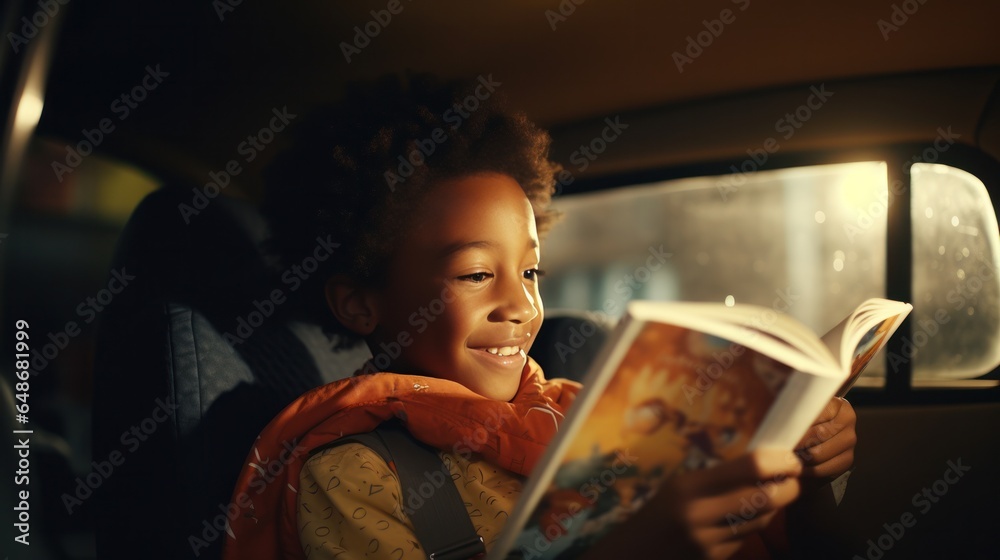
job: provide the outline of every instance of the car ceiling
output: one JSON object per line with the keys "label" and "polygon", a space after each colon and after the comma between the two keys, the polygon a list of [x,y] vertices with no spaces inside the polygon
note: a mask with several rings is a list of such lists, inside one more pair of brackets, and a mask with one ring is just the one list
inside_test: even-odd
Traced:
{"label": "car ceiling", "polygon": [[[742,0],[703,2],[584,1],[436,2],[401,0],[402,9],[348,64],[340,47],[389,2],[260,2],[221,0],[147,3],[109,1],[69,3],[53,61],[39,132],[71,142],[109,113],[109,103],[141,81],[148,64],[171,74],[107,140],[104,150],[164,174],[198,178],[232,158],[239,142],[262,125],[276,106],[298,114],[339,97],[345,83],[390,72],[427,71],[445,77],[493,75],[513,102],[545,126],[560,126],[610,112],[654,107],[809,82],[955,68],[1000,66],[1000,36],[995,26],[1000,5],[990,0],[947,2],[940,0],[810,2]],[[732,10],[732,22],[680,72],[671,58],[725,9]],[[878,20],[891,22],[895,10],[898,28],[884,36]]]}

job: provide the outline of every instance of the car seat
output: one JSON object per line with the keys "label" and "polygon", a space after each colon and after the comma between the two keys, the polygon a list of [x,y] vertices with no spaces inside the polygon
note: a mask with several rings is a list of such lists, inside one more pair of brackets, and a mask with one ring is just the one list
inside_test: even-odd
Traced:
{"label": "car seat", "polygon": [[[225,536],[224,518],[235,480],[255,437],[273,416],[301,393],[354,371],[369,355],[366,348],[339,350],[318,324],[277,305],[263,320],[245,321],[252,332],[238,328],[274,290],[283,287],[273,260],[261,248],[268,235],[265,221],[251,203],[226,196],[202,201],[198,209],[191,188],[165,187],[147,196],[137,207],[121,235],[110,272],[128,282],[100,315],[94,385],[93,424],[93,471],[78,495],[92,490],[96,506],[96,541],[98,558],[218,558]],[[584,316],[565,315],[547,319],[531,352],[550,377],[580,376],[607,334]]]}

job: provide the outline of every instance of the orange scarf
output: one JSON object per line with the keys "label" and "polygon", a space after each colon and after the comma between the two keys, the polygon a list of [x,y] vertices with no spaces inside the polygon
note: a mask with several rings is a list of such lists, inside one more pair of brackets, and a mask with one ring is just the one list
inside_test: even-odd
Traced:
{"label": "orange scarf", "polygon": [[362,375],[334,382],[308,392],[285,408],[259,435],[240,474],[228,510],[229,520],[223,560],[304,559],[298,537],[296,515],[299,473],[311,450],[344,436],[369,432],[388,419],[400,419],[415,438],[437,449],[477,453],[498,466],[527,476],[543,453],[581,386],[568,380],[546,381],[539,366],[529,358],[523,371],[518,392],[511,402],[495,401],[482,396],[453,381],[429,377],[384,373]]}

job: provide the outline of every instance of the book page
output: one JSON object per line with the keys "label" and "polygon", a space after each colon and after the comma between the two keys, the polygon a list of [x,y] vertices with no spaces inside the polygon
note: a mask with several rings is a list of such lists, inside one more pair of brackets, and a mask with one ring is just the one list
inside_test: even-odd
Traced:
{"label": "book page", "polygon": [[831,354],[840,358],[843,344],[844,333],[857,312],[857,308],[855,310],[829,331],[822,336],[821,340],[825,346],[829,349]]}
{"label": "book page", "polygon": [[849,377],[838,391],[836,396],[843,396],[856,381],[872,359],[886,343],[903,319],[898,314],[884,319],[870,327],[867,331],[863,333],[853,350],[849,359],[850,369]]}
{"label": "book page", "polygon": [[861,362],[857,362],[855,358],[859,355],[859,347],[865,341],[866,347],[860,350],[862,354],[869,349],[868,343],[873,344],[876,352],[888,340],[912,309],[911,304],[878,298],[872,298],[862,303],[851,316],[844,332],[838,357],[841,365],[845,372],[855,373],[855,365],[862,367],[867,364],[871,356]]}
{"label": "book page", "polygon": [[845,376],[838,365],[836,353],[829,350],[812,331],[790,316],[760,306],[743,304],[730,307],[712,303],[634,301],[629,304],[629,313],[638,319],[668,322],[704,332],[710,332],[764,352],[799,370],[821,375]]}
{"label": "book page", "polygon": [[873,358],[886,343],[912,309],[911,305],[896,301],[877,298],[872,298],[864,302],[839,324],[822,337],[822,341],[838,356],[840,366],[847,374],[846,380],[837,392],[837,396],[843,396],[850,389]]}
{"label": "book page", "polygon": [[[593,407],[575,430],[565,434],[571,440],[559,443],[564,452],[554,473],[516,540],[516,547],[528,558],[574,557],[647,502],[665,478],[681,472],[704,468],[744,454],[763,419],[792,374],[791,369],[755,351],[723,339],[677,326],[659,323],[644,323]],[[517,512],[510,523],[517,523]]]}

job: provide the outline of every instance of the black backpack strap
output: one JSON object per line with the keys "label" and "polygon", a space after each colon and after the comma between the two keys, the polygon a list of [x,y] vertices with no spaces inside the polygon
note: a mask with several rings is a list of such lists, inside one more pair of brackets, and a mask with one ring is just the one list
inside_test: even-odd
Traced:
{"label": "black backpack strap", "polygon": [[396,422],[382,424],[372,432],[344,437],[323,448],[350,442],[361,443],[379,454],[390,467],[394,466],[399,479],[405,511],[413,525],[416,536],[431,560],[465,560],[485,556],[485,546],[481,537],[477,534],[460,495],[451,477],[451,473],[441,460],[436,450],[416,440]]}

